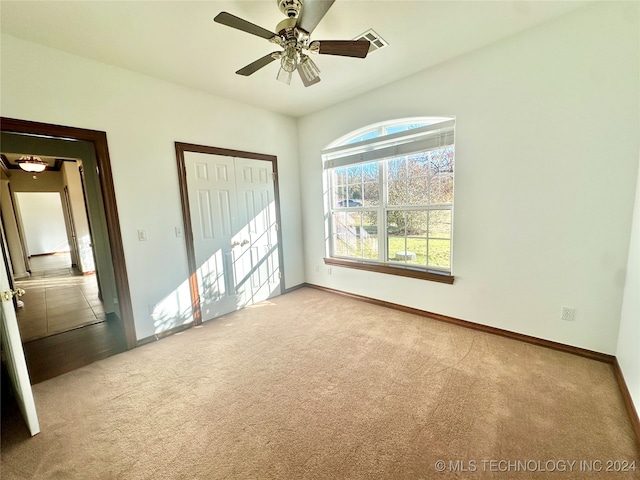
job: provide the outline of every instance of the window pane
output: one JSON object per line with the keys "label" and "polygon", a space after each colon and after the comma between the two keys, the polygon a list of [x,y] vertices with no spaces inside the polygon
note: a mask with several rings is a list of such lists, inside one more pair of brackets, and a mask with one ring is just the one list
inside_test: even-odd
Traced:
{"label": "window pane", "polygon": [[396,133],[412,129],[421,127],[426,125],[426,123],[417,123],[415,124],[409,124],[399,125],[388,127],[385,130],[385,134],[389,135],[390,134]]}
{"label": "window pane", "polygon": [[441,174],[445,172],[449,173],[453,173],[454,157],[454,151],[453,147],[448,147],[441,150],[436,151],[439,158],[439,170]]}
{"label": "window pane", "polygon": [[431,178],[429,192],[430,190],[429,200],[431,204],[453,203],[453,174],[447,173],[442,173]]}
{"label": "window pane", "polygon": [[453,203],[453,149],[449,147],[443,149],[431,151],[427,153],[429,164],[429,203],[433,204],[444,203]]}
{"label": "window pane", "polygon": [[428,213],[425,211],[407,211],[405,215],[406,221],[406,233],[407,237],[421,237],[426,238],[428,230]]}
{"label": "window pane", "polygon": [[398,158],[387,160],[387,177],[388,205],[406,205],[406,184],[407,178],[406,163],[406,159],[404,158]]}
{"label": "window pane", "polygon": [[418,237],[407,237],[407,248],[406,263],[411,265],[422,266],[426,266],[427,262],[427,239]]}
{"label": "window pane", "polygon": [[387,224],[388,238],[387,240],[389,261],[400,262],[408,264],[426,266],[427,260],[428,212],[424,211],[405,211],[393,210],[387,212]]}
{"label": "window pane", "polygon": [[346,184],[346,167],[342,167],[340,168],[336,168],[332,170],[334,182],[334,185],[342,185]]}
{"label": "window pane", "polygon": [[380,194],[379,190],[380,188],[378,183],[365,183],[364,186],[363,205],[368,207],[369,206],[379,206],[379,200]]}
{"label": "window pane", "polygon": [[357,137],[346,142],[346,144],[350,144],[370,139],[378,137],[378,129],[375,129],[375,130]]}
{"label": "window pane", "polygon": [[407,176],[406,205],[426,205],[428,202],[428,192],[430,164],[428,156],[424,153],[409,156],[407,160]]}
{"label": "window pane", "polygon": [[429,239],[428,244],[428,266],[444,268],[450,268],[450,261],[451,241],[449,240]]}
{"label": "window pane", "polygon": [[378,260],[377,219],[377,214],[374,210],[364,212],[337,212],[333,214],[333,242],[335,255],[375,260]]}
{"label": "window pane", "polygon": [[362,206],[362,165],[355,165],[347,168],[347,179],[348,185],[347,196],[347,202],[343,202],[338,206],[347,207],[358,207]]}
{"label": "window pane", "polygon": [[399,252],[404,252],[406,249],[406,243],[405,226],[406,220],[404,211],[391,210],[387,212],[386,220],[387,224],[386,229],[387,232],[388,260],[395,260]]}
{"label": "window pane", "polygon": [[341,168],[336,168],[331,171],[332,185],[332,190],[333,196],[332,201],[332,205],[334,208],[340,204],[343,201],[347,199],[347,185],[346,181],[347,177],[347,170],[345,166]]}
{"label": "window pane", "polygon": [[429,238],[436,238],[447,239],[451,238],[451,210],[436,210],[429,212]]}
{"label": "window pane", "polygon": [[347,174],[348,182],[349,184],[360,183],[362,180],[362,165],[357,165],[353,166],[347,167]]}
{"label": "window pane", "polygon": [[348,207],[362,207],[362,200],[363,194],[362,190],[363,186],[361,182],[357,184],[348,186],[348,196],[349,202],[344,202],[339,206]]}
{"label": "window pane", "polygon": [[333,169],[333,199],[332,208],[348,208],[368,206],[378,206],[380,202],[379,167],[378,162],[372,162],[364,164]]}

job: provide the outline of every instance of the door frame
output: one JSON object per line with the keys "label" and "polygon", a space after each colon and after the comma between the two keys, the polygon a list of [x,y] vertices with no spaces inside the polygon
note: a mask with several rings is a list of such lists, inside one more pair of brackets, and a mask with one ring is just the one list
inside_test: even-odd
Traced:
{"label": "door frame", "polygon": [[104,207],[108,238],[110,246],[118,300],[127,349],[136,348],[136,334],[127,272],[123,249],[122,238],[111,169],[106,132],[9,118],[0,117],[0,131],[5,132],[47,136],[57,138],[84,141],[93,145],[98,166],[100,186]]}
{"label": "door frame", "polygon": [[272,155],[186,143],[175,142],[179,185],[183,218],[183,229],[186,247],[189,272],[189,283],[194,326],[203,324],[197,275],[197,269],[190,208],[188,197],[187,177],[184,154],[190,152],[267,161],[271,162],[274,185],[274,196],[276,216],[278,249],[281,292],[285,292],[285,277],[283,265],[284,261],[282,240],[277,157]]}
{"label": "door frame", "polygon": [[70,236],[69,243],[70,245],[72,266],[77,266],[80,262],[75,221],[72,211],[68,187],[69,186],[65,185],[62,194],[63,204],[65,219],[68,223],[68,236]]}

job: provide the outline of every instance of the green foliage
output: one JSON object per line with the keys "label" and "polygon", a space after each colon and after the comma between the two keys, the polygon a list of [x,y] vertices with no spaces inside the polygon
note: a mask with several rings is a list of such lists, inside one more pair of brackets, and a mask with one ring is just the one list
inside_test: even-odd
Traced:
{"label": "green foliage", "polygon": [[[427,240],[423,238],[407,237],[405,249],[405,237],[388,237],[388,244],[389,260],[395,261],[396,252],[403,252],[407,250],[416,254],[416,258],[405,262],[410,265],[450,268],[450,240],[430,239],[427,244]],[[347,238],[337,238],[335,242],[335,255],[365,259],[378,260],[377,237],[371,234],[365,239],[359,236],[354,235]],[[428,245],[428,261],[427,260],[427,245]]]}
{"label": "green foliage", "polygon": [[405,250],[405,237],[388,237],[388,251],[390,260],[395,260],[395,253],[407,250],[416,254],[416,259],[405,262],[411,265],[432,266],[450,268],[450,240],[429,240],[428,245],[428,263],[427,260],[427,239],[407,237]]}

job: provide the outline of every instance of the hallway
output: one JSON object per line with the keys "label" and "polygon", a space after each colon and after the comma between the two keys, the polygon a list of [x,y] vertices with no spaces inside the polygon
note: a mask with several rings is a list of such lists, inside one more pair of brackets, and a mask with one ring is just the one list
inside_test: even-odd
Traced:
{"label": "hallway", "polygon": [[84,275],[80,274],[72,267],[69,253],[58,253],[50,255],[31,257],[31,277],[16,280],[16,286],[26,290],[25,295],[21,299],[25,305],[17,309],[17,318],[23,342],[27,342],[92,324],[104,321],[106,317],[99,295],[96,274]]}

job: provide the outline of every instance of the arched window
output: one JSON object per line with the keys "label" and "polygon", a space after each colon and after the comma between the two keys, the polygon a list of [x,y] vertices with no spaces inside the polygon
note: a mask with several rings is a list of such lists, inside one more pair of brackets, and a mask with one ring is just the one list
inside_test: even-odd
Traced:
{"label": "arched window", "polygon": [[435,280],[451,284],[453,197],[454,149],[454,134],[455,120],[450,117],[422,117],[387,122],[366,127],[343,136],[322,152],[328,198],[328,257],[325,263]]}

